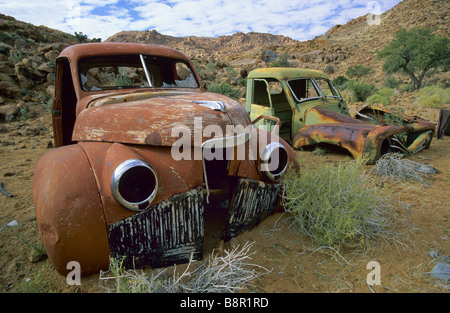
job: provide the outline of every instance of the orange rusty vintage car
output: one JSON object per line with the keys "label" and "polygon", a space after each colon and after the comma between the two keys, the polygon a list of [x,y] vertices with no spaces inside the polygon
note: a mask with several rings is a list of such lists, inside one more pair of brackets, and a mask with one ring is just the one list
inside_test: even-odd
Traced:
{"label": "orange rusty vintage car", "polygon": [[52,111],[55,148],[42,156],[36,165],[33,181],[33,197],[39,231],[49,258],[58,272],[64,275],[69,272],[68,263],[74,260],[80,264],[82,275],[88,275],[108,268],[110,257],[123,260],[126,267],[163,266],[202,258],[205,233],[205,217],[210,213],[223,217],[221,239],[225,241],[254,226],[266,216],[280,208],[281,186],[279,179],[291,165],[297,167],[294,150],[274,132],[265,131],[254,127],[247,112],[241,104],[222,95],[206,92],[190,60],[183,54],[170,48],[128,43],[88,43],[71,46],[62,51],[56,61],[56,92]]}

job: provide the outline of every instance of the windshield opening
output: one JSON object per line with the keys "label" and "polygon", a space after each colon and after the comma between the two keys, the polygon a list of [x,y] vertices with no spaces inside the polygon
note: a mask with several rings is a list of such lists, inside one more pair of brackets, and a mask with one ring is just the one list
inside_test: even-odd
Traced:
{"label": "windshield opening", "polygon": [[291,79],[288,81],[288,85],[291,91],[295,98],[298,102],[314,99],[320,98],[320,94],[315,85],[311,79],[306,79],[300,78],[302,79]]}
{"label": "windshield opening", "polygon": [[130,88],[166,87],[171,88],[199,88],[199,85],[188,63],[181,60],[155,56],[141,55],[123,55],[119,56],[107,56],[84,58],[79,61],[79,71],[81,84],[84,91],[91,91],[110,90]]}

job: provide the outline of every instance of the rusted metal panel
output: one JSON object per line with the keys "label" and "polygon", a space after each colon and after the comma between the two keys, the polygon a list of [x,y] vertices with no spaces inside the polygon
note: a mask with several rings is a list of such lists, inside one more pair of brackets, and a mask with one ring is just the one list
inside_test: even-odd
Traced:
{"label": "rusted metal panel", "polygon": [[268,215],[274,212],[280,198],[281,184],[272,184],[250,179],[240,179],[236,188],[235,194],[230,207],[230,214],[228,224],[223,234],[223,239],[226,241],[236,236],[244,231],[252,228],[264,219]]}
{"label": "rusted metal panel", "polygon": [[87,156],[92,167],[92,171],[96,178],[99,191],[102,201],[105,220],[108,225],[117,222],[136,213],[121,207],[114,198],[110,187],[112,174],[115,168],[125,160],[134,158],[146,161],[158,172],[159,186],[157,195],[153,203],[156,204],[170,197],[175,194],[179,194],[203,185],[202,165],[201,160],[186,160],[174,161],[171,156],[170,147],[127,146],[117,143],[106,143],[86,142],[80,144],[83,148]]}
{"label": "rusted metal panel", "polygon": [[43,156],[36,165],[33,180],[33,197],[38,227],[47,255],[57,271],[63,275],[67,274],[67,264],[71,261],[76,261],[80,263],[82,275],[88,275],[108,268],[109,262],[109,251],[108,240],[99,193],[86,156],[79,145],[71,145],[52,150]]}
{"label": "rusted metal panel", "polygon": [[[125,102],[87,108],[80,113],[77,119],[72,137],[74,141],[95,141],[118,142],[133,144],[144,144],[158,146],[172,146],[179,138],[175,131],[177,126],[181,126],[183,131],[189,133],[193,136],[199,131],[200,140],[196,142],[192,141],[192,145],[198,145],[207,140],[213,138],[215,134],[207,136],[203,134],[203,127],[210,125],[217,125],[225,136],[227,132],[227,125],[238,125],[247,126],[250,122],[245,110],[240,104],[231,101],[227,98],[216,94],[205,93],[180,96],[166,97],[159,97],[131,102]],[[226,113],[202,106],[193,101],[198,100],[223,101],[228,109]],[[195,126],[200,126],[199,130]]]}
{"label": "rusted metal panel", "polygon": [[186,262],[192,257],[194,261],[202,258],[204,229],[203,218],[204,211],[203,188],[198,188],[184,193],[173,196],[157,204],[147,211],[139,213],[108,226],[108,235],[111,252],[111,256],[120,260],[124,260],[124,266],[131,268],[138,268],[148,265],[155,267],[171,265],[175,263]]}
{"label": "rusted metal panel", "polygon": [[297,132],[294,138],[293,145],[295,148],[322,143],[327,143],[344,148],[351,153],[353,157],[357,159],[366,158],[369,164],[375,162],[381,155],[383,151],[382,146],[385,140],[396,134],[406,131],[408,129],[403,126],[389,126],[373,125],[366,122],[348,117],[344,115],[321,108],[314,108],[309,111],[307,124],[309,125],[302,128]]}
{"label": "rusted metal panel", "polygon": [[340,123],[361,124],[366,124],[365,122],[352,118],[349,116],[342,114],[320,107],[313,107],[306,111],[305,126],[311,126],[309,125],[328,123]]}

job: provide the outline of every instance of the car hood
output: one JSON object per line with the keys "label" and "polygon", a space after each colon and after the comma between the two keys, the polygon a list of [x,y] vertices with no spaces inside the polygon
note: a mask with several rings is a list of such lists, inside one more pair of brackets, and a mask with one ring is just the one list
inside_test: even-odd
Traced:
{"label": "car hood", "polygon": [[222,95],[211,93],[200,92],[200,93],[169,95],[171,94],[159,94],[155,97],[131,101],[117,101],[117,96],[115,99],[106,97],[91,103],[78,114],[72,137],[73,141],[98,141],[161,146],[171,146],[180,139],[190,138],[193,145],[199,146],[208,139],[226,136],[231,128],[226,125],[245,126],[250,124],[249,116],[242,105],[235,101]]}

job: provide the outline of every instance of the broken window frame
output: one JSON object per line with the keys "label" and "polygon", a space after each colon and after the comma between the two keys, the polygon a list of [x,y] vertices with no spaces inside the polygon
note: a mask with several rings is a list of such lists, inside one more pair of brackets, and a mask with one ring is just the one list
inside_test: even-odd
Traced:
{"label": "broken window frame", "polygon": [[[308,101],[321,99],[322,97],[321,89],[318,87],[316,82],[311,78],[293,78],[287,80],[287,85],[296,102],[300,103]],[[306,80],[307,82],[307,87],[308,85],[308,81],[309,81],[316,92],[318,96],[316,97],[310,97],[302,98],[298,99],[297,94],[292,87],[290,83],[291,81],[295,81],[297,80]],[[306,90],[310,89],[308,87]]]}

